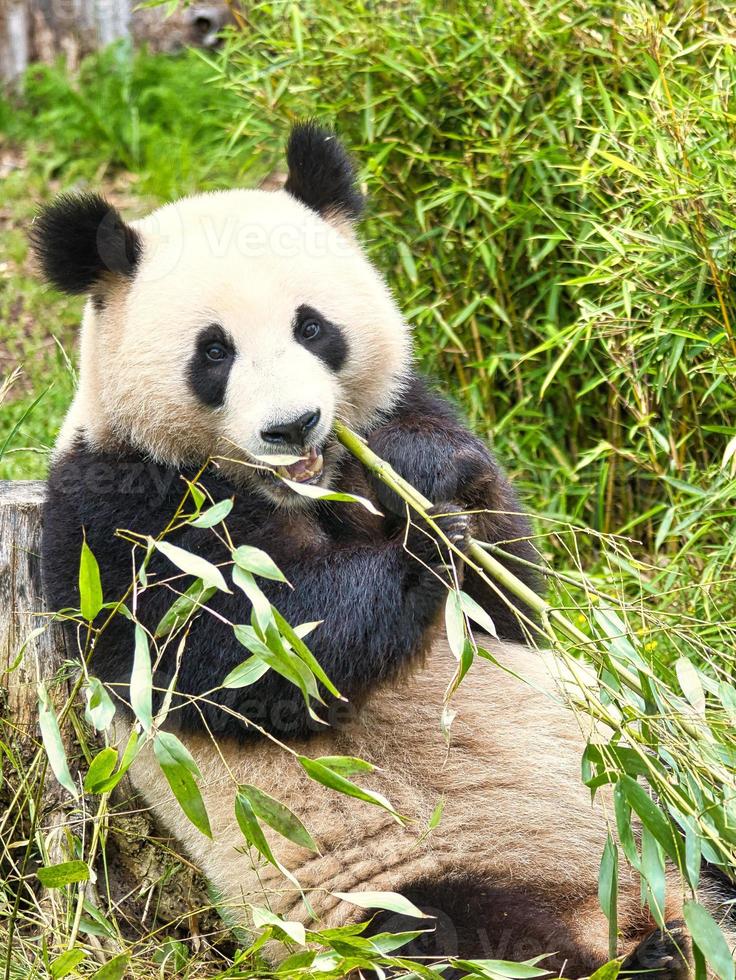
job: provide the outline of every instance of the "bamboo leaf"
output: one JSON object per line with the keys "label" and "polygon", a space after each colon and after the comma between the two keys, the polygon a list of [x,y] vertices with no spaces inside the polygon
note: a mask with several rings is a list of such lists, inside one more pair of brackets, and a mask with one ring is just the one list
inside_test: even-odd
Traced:
{"label": "bamboo leaf", "polygon": [[375,771],[376,767],[372,764],[360,758],[343,756],[324,756],[316,759],[315,761],[325,766],[334,772],[347,777]]}
{"label": "bamboo leaf", "polygon": [[76,786],[69,770],[66,755],[59,728],[58,722],[54,708],[44,685],[40,683],[37,688],[39,703],[39,724],[42,740],[52,771],[58,782],[76,798],[78,794]]}
{"label": "bamboo leaf", "polygon": [[85,689],[86,707],[85,714],[87,719],[98,732],[106,731],[110,725],[115,715],[115,706],[103,683],[97,677],[91,677]]}
{"label": "bamboo leaf", "polygon": [[174,601],[157,626],[155,632],[155,637],[165,637],[182,626],[207,603],[217,590],[214,586],[207,587],[201,579],[197,579],[187,590]]}
{"label": "bamboo leaf", "polygon": [[265,551],[253,546],[242,545],[232,551],[232,556],[236,565],[245,571],[261,577],[281,582],[287,582],[286,578],[276,564]]}
{"label": "bamboo leaf", "polygon": [[86,539],[83,539],[80,558],[79,575],[80,610],[83,618],[90,622],[94,620],[102,608],[104,603],[99,567],[96,558],[87,544]]}
{"label": "bamboo leaf", "polygon": [[685,921],[694,942],[714,971],[723,980],[734,980],[734,961],[728,944],[721,930],[707,910],[696,901],[691,900],[685,903],[683,911]]}
{"label": "bamboo leaf", "polygon": [[183,572],[197,579],[201,580],[206,588],[213,588],[227,593],[231,592],[219,568],[200,556],[165,541],[156,541],[151,539],[154,547],[178,568]]}
{"label": "bamboo leaf", "polygon": [[62,953],[51,962],[49,969],[52,980],[62,980],[70,974],[74,972],[87,956],[87,953],[83,950],[76,947]]}
{"label": "bamboo leaf", "polygon": [[644,171],[624,159],[605,150],[599,148],[596,152],[616,168],[624,170],[638,177],[646,183],[648,178]]}
{"label": "bamboo leaf", "polygon": [[273,853],[260,825],[248,797],[238,792],[235,801],[235,809],[236,819],[246,841],[252,846],[270,863],[278,869],[293,883],[298,886],[296,879],[278,860]]}
{"label": "bamboo leaf", "polygon": [[478,625],[486,633],[496,638],[497,636],[495,625],[491,617],[473,598],[463,591],[459,591],[458,595],[462,609],[466,616]]}
{"label": "bamboo leaf", "polygon": [[638,869],[640,865],[639,857],[632,827],[632,812],[625,795],[622,787],[619,782],[614,789],[614,805],[618,837],[627,860],[634,868]]}
{"label": "bamboo leaf", "polygon": [[698,714],[704,715],[706,703],[704,689],[697,670],[687,657],[680,657],[675,664],[675,669],[681,689],[689,703]]}
{"label": "bamboo leaf", "polygon": [[83,784],[85,792],[96,794],[106,790],[118,759],[118,753],[116,749],[111,747],[105,747],[93,758]]}
{"label": "bamboo leaf", "polygon": [[273,621],[273,613],[271,604],[260,588],[251,572],[245,570],[240,566],[236,564],[232,570],[233,583],[244,592],[251,603],[258,624],[263,634]]}
{"label": "bamboo leaf", "polygon": [[50,889],[60,888],[71,884],[89,880],[90,876],[89,867],[84,861],[75,860],[51,866],[46,866],[38,869],[37,874],[38,879],[43,886]]}
{"label": "bamboo leaf", "polygon": [[531,980],[535,978],[549,975],[551,971],[535,966],[545,956],[541,956],[529,961],[517,963],[508,961],[492,960],[478,960],[468,961],[453,958],[450,962],[453,966],[461,968],[472,975],[485,977],[489,980]]}
{"label": "bamboo leaf", "polygon": [[223,681],[222,686],[229,689],[237,689],[249,686],[254,683],[269,670],[269,665],[257,656],[253,655],[230,671]]}
{"label": "bamboo leaf", "polygon": [[383,891],[359,891],[357,892],[332,892],[336,897],[365,909],[383,909],[416,918],[433,918],[426,914],[404,896],[393,892]]}
{"label": "bamboo leaf", "polygon": [[196,527],[206,529],[211,528],[222,522],[231,512],[233,505],[233,499],[225,499],[212,506],[192,520],[191,524]]}
{"label": "bamboo leaf", "polygon": [[252,785],[246,784],[238,786],[238,793],[247,798],[255,814],[279,834],[296,844],[319,854],[319,849],[308,831],[291,810],[282,803]]}
{"label": "bamboo leaf", "polygon": [[267,908],[256,906],[251,906],[251,910],[253,918],[253,922],[256,928],[264,928],[268,926],[273,926],[279,929],[287,935],[293,941],[302,946],[306,945],[307,939],[305,927],[299,922],[286,920],[272,912]]}
{"label": "bamboo leaf", "polygon": [[152,703],[152,668],[148,637],[142,626],[136,622],[135,630],[134,659],[130,682],[130,702],[132,710],[146,733],[150,732],[153,724]]}
{"label": "bamboo leaf", "polygon": [[627,802],[637,814],[644,825],[658,842],[670,859],[679,865],[683,856],[679,839],[675,837],[672,826],[660,808],[654,802],[645,789],[629,776],[623,776],[619,784]]}
{"label": "bamboo leaf", "polygon": [[449,647],[455,658],[459,660],[464,646],[466,633],[466,627],[461,600],[458,591],[451,588],[448,592],[445,604],[445,627]]}
{"label": "bamboo leaf", "polygon": [[371,501],[359,495],[343,492],[331,491],[321,487],[304,483],[301,484],[284,477],[279,477],[282,481],[298,494],[312,499],[330,501],[353,503],[361,506],[376,516],[383,516]]}
{"label": "bamboo leaf", "polygon": [[199,777],[199,771],[191,755],[178,739],[172,733],[158,732],[154,739],[154,751],[156,758],[173,793],[186,816],[200,832],[211,839],[212,835],[209,819],[195,776]]}
{"label": "bamboo leaf", "polygon": [[660,928],[665,928],[664,916],[666,893],[666,885],[664,851],[655,837],[645,825],[641,834],[641,872],[645,885],[644,891],[647,903],[653,918]]}
{"label": "bamboo leaf", "polygon": [[402,265],[407,276],[412,284],[416,284],[418,280],[417,268],[410,250],[405,241],[398,241],[397,246]]}
{"label": "bamboo leaf", "polygon": [[401,824],[402,819],[389,802],[383,795],[374,791],[363,789],[322,763],[304,756],[298,756],[298,760],[309,776],[317,782],[329,788],[346,795],[380,807],[388,812]]}
{"label": "bamboo leaf", "polygon": [[[312,653],[306,645],[298,631],[291,626],[277,610],[273,608],[273,613],[276,624],[280,632],[296,653],[314,675],[334,697],[341,698],[341,694],[334,685]],[[302,624],[309,626],[316,626],[321,624]]]}
{"label": "bamboo leaf", "polygon": [[616,958],[618,937],[617,907],[618,895],[618,851],[615,843],[609,833],[607,838],[602,857],[599,875],[599,887],[598,892],[601,908],[609,923],[609,958]]}
{"label": "bamboo leaf", "polygon": [[127,968],[130,957],[124,953],[114,957],[100,968],[92,975],[91,980],[122,980]]}

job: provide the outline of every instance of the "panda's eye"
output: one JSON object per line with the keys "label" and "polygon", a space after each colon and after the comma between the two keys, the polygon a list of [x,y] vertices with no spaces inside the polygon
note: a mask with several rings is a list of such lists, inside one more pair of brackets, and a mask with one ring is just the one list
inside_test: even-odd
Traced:
{"label": "panda's eye", "polygon": [[215,342],[216,343],[210,343],[205,349],[205,354],[208,360],[214,362],[218,362],[223,360],[228,357],[228,352],[223,344]]}
{"label": "panda's eye", "polygon": [[300,323],[298,329],[299,335],[303,340],[312,341],[316,339],[321,334],[321,324],[317,319],[310,317]]}

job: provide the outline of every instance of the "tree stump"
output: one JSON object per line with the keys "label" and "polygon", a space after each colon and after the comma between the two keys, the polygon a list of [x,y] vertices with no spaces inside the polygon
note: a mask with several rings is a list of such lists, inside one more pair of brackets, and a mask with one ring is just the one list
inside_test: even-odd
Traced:
{"label": "tree stump", "polygon": [[[0,685],[4,691],[5,713],[23,742],[31,740],[37,735],[37,685],[40,680],[48,684],[57,676],[67,656],[63,633],[59,624],[51,622],[44,612],[40,568],[41,512],[45,494],[44,484],[39,481],[0,482]],[[34,630],[44,626],[48,627],[29,641],[21,657],[20,651]],[[62,695],[68,694],[68,685],[63,685]]]}
{"label": "tree stump", "polygon": [[[6,838],[10,833],[20,840],[27,831],[27,794],[18,791],[40,744],[37,683],[44,683],[58,709],[67,699],[71,690],[65,663],[75,658],[67,649],[61,627],[44,609],[40,569],[40,548],[45,488],[43,482],[0,482],[0,705],[0,738],[11,747],[17,767],[4,766],[0,794],[0,813],[5,814],[2,831]],[[208,905],[202,882],[192,865],[178,859],[169,840],[158,836],[151,816],[138,806],[124,780],[114,795],[106,853],[107,866],[111,874],[111,897],[120,926],[130,938],[153,927],[152,920],[177,923],[175,935],[185,935],[188,910]],[[81,822],[94,808],[80,807],[49,773],[42,788],[40,816],[41,828],[51,863],[69,859],[65,851],[66,833],[71,830],[81,839]],[[72,731],[62,731],[72,774],[77,778],[80,753]]]}

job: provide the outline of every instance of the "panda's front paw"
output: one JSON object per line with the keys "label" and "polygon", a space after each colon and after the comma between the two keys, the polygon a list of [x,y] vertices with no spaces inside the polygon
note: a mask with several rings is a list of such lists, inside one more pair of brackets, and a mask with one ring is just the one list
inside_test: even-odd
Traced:
{"label": "panda's front paw", "polygon": [[448,503],[434,506],[429,512],[441,536],[436,536],[431,526],[420,518],[415,516],[404,532],[404,546],[410,559],[437,581],[439,577],[446,581],[448,568],[453,564],[462,576],[462,563],[446,542],[463,552],[467,553],[470,541],[470,518],[459,509],[456,504]]}
{"label": "panda's front paw", "polygon": [[[385,427],[368,435],[368,444],[370,448],[421,494],[431,500],[449,500],[455,498],[459,485],[459,476],[451,446],[444,445],[442,438],[431,432],[421,434],[412,432],[410,436],[393,427]],[[403,500],[376,476],[368,474],[382,509],[394,515],[402,516],[406,515],[406,506]]]}
{"label": "panda's front paw", "polygon": [[470,515],[464,513],[458,505],[453,503],[446,503],[434,506],[429,512],[442,534],[456,547],[460,549],[463,553],[467,553],[471,538],[470,529]]}

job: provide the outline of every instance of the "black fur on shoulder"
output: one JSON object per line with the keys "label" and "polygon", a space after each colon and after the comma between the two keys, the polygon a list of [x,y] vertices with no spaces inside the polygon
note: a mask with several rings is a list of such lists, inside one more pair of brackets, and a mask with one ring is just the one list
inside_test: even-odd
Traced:
{"label": "black fur on shoulder", "polygon": [[31,228],[30,236],[32,248],[46,280],[56,288],[71,295],[89,292],[108,273],[132,277],[142,250],[141,240],[136,231],[125,223],[116,209],[101,196],[94,194],[62,194],[40,211]]}
{"label": "black fur on shoulder", "polygon": [[335,134],[311,121],[297,123],[292,129],[287,147],[288,178],[284,187],[287,192],[323,216],[332,212],[356,221],[361,216],[364,206],[364,198],[357,185],[355,168],[346,150]]}

